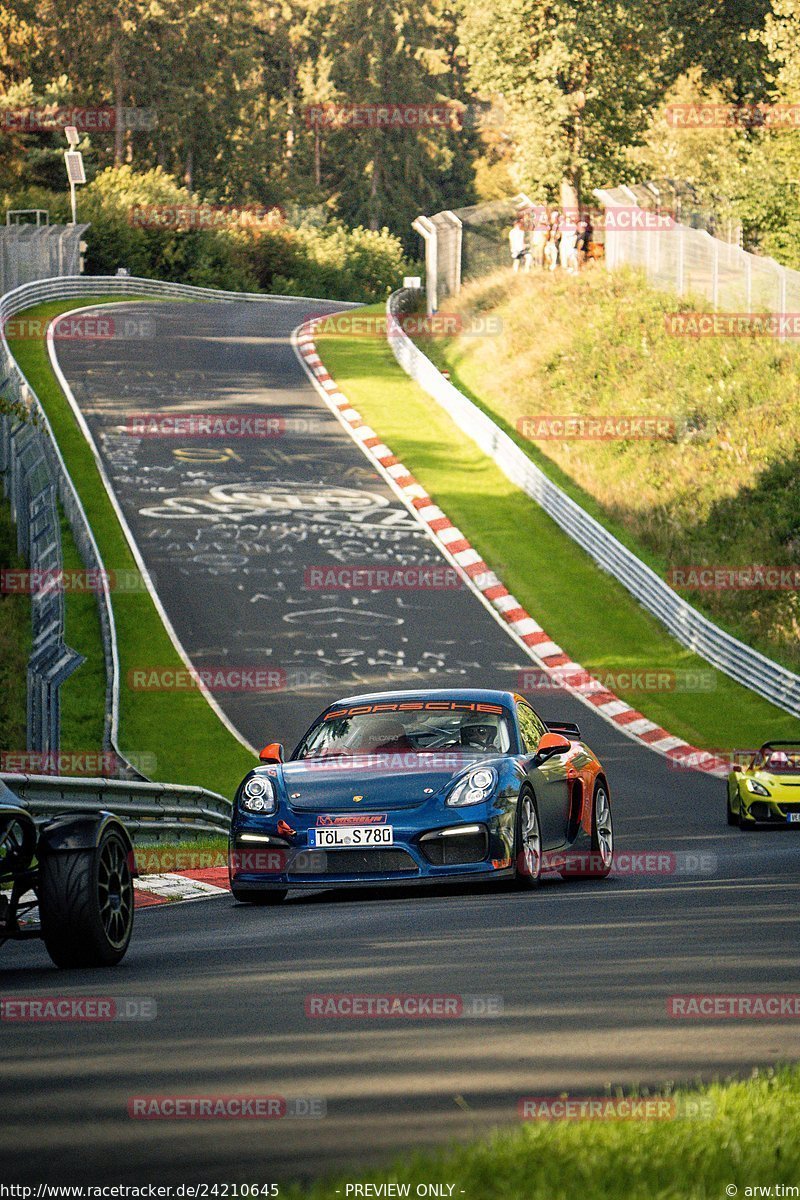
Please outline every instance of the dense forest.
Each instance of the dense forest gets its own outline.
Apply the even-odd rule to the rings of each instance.
[[[459,207],[524,191],[542,200],[587,193],[592,187],[662,176],[689,180],[707,204],[727,208],[761,237],[764,249],[796,265],[800,262],[797,193],[800,170],[800,107],[779,125],[763,117],[764,105],[794,105],[800,81],[800,0],[715,0],[699,5],[677,0],[263,0],[0,0],[0,193],[9,205],[64,203],[63,131],[25,125],[19,114],[104,108],[106,128],[80,130],[90,184],[81,194],[82,216],[96,225],[94,252],[103,267],[103,218],[135,205],[188,201],[255,211],[263,235],[255,275],[260,283],[302,272],[309,245],[295,240],[293,264],[264,213],[280,213],[280,223],[346,236],[361,227],[363,248],[380,244],[387,271],[395,269],[399,239],[406,254],[417,250],[410,223],[418,213]],[[729,117],[690,130],[669,120],[675,104],[718,105]],[[138,230],[132,229],[127,254],[136,258]],[[209,276],[221,269],[210,251]],[[374,116],[385,105],[390,119]]]

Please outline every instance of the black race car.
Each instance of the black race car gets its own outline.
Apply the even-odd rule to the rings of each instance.
[[[131,937],[134,909],[133,882],[133,846],[122,821],[108,812],[57,816],[39,827],[6,785],[0,781],[0,945],[8,939],[20,940],[41,937],[56,967],[115,966],[124,956]]]

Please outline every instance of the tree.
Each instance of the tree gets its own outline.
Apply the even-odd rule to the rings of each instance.
[[[641,140],[651,112],[669,78],[671,46],[664,10],[642,0],[623,0],[611,6],[603,0],[506,0],[500,21],[494,8],[483,0],[466,0],[462,34],[477,91],[502,95],[509,118],[509,131],[514,142],[517,183],[536,192],[563,193],[574,202],[582,188],[608,183],[624,175],[627,148]]]

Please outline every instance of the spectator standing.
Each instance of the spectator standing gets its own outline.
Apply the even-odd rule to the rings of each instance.
[[[514,222],[509,232],[509,244],[512,261],[512,270],[518,271],[526,258],[527,254],[526,236],[523,219],[519,216]]]

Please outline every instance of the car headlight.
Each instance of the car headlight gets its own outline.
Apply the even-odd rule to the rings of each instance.
[[[762,784],[754,779],[748,778],[746,781],[746,786],[747,790],[754,794],[769,797],[771,792]]]
[[[277,808],[277,800],[275,790],[270,780],[264,776],[254,775],[247,780],[242,789],[240,804],[243,809],[249,812],[267,815],[275,812]]]
[[[476,768],[459,780],[450,792],[446,799],[446,805],[456,807],[462,807],[477,804],[486,800],[496,785],[497,779],[497,773],[491,768]]]

